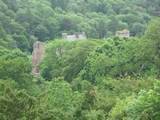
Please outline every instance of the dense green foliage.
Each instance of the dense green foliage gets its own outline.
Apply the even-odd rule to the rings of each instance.
[[[47,43],[45,57],[41,65],[41,72],[42,78],[34,78],[31,74],[31,63],[29,57],[18,49],[12,50],[2,47],[1,46],[0,53],[0,120],[13,120],[17,119],[24,120],[97,120],[159,120],[159,88],[160,90],[159,81],[160,70],[159,63],[160,59],[159,55],[160,35],[160,28],[159,17],[151,22],[144,36],[140,38],[130,38],[126,39],[118,38],[111,38],[104,40],[89,40],[70,42],[62,40],[58,40]]]
[[[152,16],[159,14],[159,4],[160,4],[159,0],[150,1],[146,0],[140,1],[142,0],[115,0],[117,1],[111,0],[59,0],[61,1],[55,0],[38,0],[40,1],[32,0],[0,0],[0,44],[6,47],[13,48],[17,47],[24,51],[32,51],[32,45],[36,40],[45,41],[60,37],[63,32],[71,33],[80,32],[85,32],[89,38],[106,38],[115,35],[116,30],[129,29],[132,36],[139,36],[143,35],[145,29],[147,24],[150,20]]]
[[[0,120],[159,120],[160,118],[160,39],[160,19],[152,16],[158,16],[160,9],[160,4],[159,0],[71,0],[0,0]],[[32,74],[31,53],[33,43],[38,40],[45,42],[45,51],[44,58],[40,65],[40,76],[35,78]],[[58,39],[63,32],[72,33],[85,31],[89,39],[87,40],[67,41]],[[127,38],[122,38],[114,37],[115,31],[125,29],[129,29],[133,37]]]

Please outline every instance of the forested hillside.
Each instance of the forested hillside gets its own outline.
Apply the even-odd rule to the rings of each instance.
[[[144,32],[147,24],[151,19],[151,17],[159,15],[160,8],[160,4],[159,0],[151,0],[153,1],[145,0],[85,0],[26,0],[0,0],[0,21],[1,41],[1,45],[6,47],[13,48],[17,47],[24,51],[31,51],[33,43],[37,40],[44,41],[50,40],[55,38],[59,38],[63,32],[71,33],[80,32],[85,32],[89,38],[106,38],[115,35],[116,30],[129,29],[132,36],[141,36]]]
[[[160,31],[160,1],[158,0],[0,0],[0,120],[160,120]],[[39,65],[38,75],[34,75],[32,71],[33,68],[32,61],[33,44],[37,41],[42,41],[45,47],[44,57]],[[85,31],[88,39],[82,40],[69,41],[61,38],[63,33],[73,34]],[[116,31],[126,29],[131,32],[131,37],[124,38],[115,36]]]

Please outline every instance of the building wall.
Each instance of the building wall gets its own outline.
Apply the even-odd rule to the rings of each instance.
[[[63,33],[62,36],[63,39],[70,41],[83,40],[87,39],[87,38],[84,32],[82,33],[69,35],[67,33]]]
[[[127,37],[126,38],[130,37],[130,31],[125,29],[126,30],[118,31],[116,32],[116,36],[119,37],[125,37],[123,38]]]

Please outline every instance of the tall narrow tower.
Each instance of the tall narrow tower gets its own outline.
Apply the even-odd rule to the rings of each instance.
[[[44,43],[37,41],[36,41],[33,46],[32,61],[32,74],[36,77],[38,77],[40,74],[40,70],[39,66],[43,58],[45,52]]]

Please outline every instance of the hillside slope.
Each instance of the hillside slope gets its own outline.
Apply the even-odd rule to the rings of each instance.
[[[104,38],[109,37],[115,35],[116,30],[129,29],[132,36],[141,36],[144,32],[147,24],[153,16],[157,16],[159,12],[158,12],[160,8],[160,4],[159,0],[154,0],[150,2],[146,0],[143,1],[139,0],[78,0],[59,0],[61,1],[55,0],[26,0],[28,1],[22,0],[0,0],[0,36],[1,42],[0,40],[0,45],[10,48],[14,48],[17,47],[24,51],[31,51],[32,45],[36,40],[45,41],[56,38],[60,37],[63,32],[71,33],[80,32],[85,32],[89,38]]]

